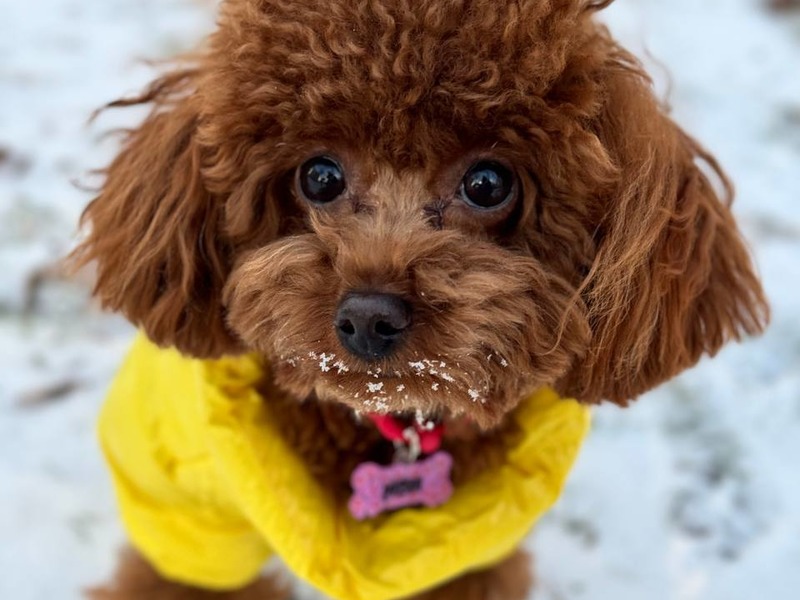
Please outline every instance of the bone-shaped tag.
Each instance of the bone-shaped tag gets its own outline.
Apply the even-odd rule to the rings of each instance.
[[[453,460],[448,452],[440,451],[425,459],[410,463],[399,462],[384,467],[372,462],[363,463],[356,468],[351,477],[351,486],[354,492],[348,504],[349,509],[354,518],[362,520],[376,516],[386,511],[413,506],[435,507],[444,503],[452,496],[453,488],[450,477]]]

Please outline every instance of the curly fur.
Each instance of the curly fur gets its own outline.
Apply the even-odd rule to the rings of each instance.
[[[119,567],[114,584],[87,590],[87,600],[173,600],[290,600],[290,591],[288,585],[277,576],[262,577],[245,588],[229,592],[202,591],[180,584],[166,581],[141,557],[131,549],[127,549],[121,554]]]
[[[359,409],[401,410],[415,408],[468,416],[489,432],[526,394],[545,384],[588,403],[608,400],[623,404],[717,351],[728,340],[760,332],[768,318],[767,304],[730,210],[733,189],[715,159],[670,119],[640,65],[592,16],[611,1],[543,0],[228,0],[222,3],[219,26],[201,53],[188,57],[139,96],[111,106],[152,103],[153,110],[141,126],[129,132],[100,193],[83,214],[90,231],[76,252],[78,262],[97,262],[97,294],[106,307],[123,312],[156,342],[201,357],[256,350],[272,364],[274,383],[296,400],[331,401]],[[398,293],[413,307],[414,326],[399,353],[376,366],[346,355],[331,326],[338,301],[353,289]],[[489,156],[514,166],[521,196],[504,212],[476,216],[452,192],[470,163]],[[325,210],[308,206],[296,193],[292,176],[299,163],[319,152],[335,153],[348,172],[348,196]],[[307,435],[299,451],[324,472],[339,472],[340,453],[326,453],[321,436]],[[325,424],[296,415],[298,429],[319,430]],[[378,396],[366,392],[376,377],[385,385]]]

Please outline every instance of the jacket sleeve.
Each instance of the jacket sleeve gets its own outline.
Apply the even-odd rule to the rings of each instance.
[[[237,589],[256,579],[271,550],[226,493],[212,457],[204,445],[198,395],[201,391],[194,362],[171,350],[159,350],[140,335],[114,382],[99,421],[99,437],[111,474],[123,522],[133,545],[165,578],[198,587],[215,590]]]

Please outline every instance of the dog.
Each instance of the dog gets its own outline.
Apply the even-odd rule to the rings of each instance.
[[[279,576],[261,573],[261,564],[272,552],[328,595],[345,600],[524,599],[532,587],[530,560],[516,547],[540,513],[554,501],[587,427],[586,406],[608,400],[621,406],[719,350],[725,342],[761,332],[768,320],[768,305],[730,208],[734,190],[715,159],[669,117],[640,64],[595,17],[611,0],[224,0],[216,29],[200,52],[184,58],[139,96],[114,102],[111,107],[151,104],[150,116],[129,133],[82,221],[89,231],[74,253],[76,262],[97,264],[96,295],[105,307],[124,314],[143,331],[102,419],[101,436],[133,543],[112,583],[91,593],[96,598],[289,598],[292,592]]]

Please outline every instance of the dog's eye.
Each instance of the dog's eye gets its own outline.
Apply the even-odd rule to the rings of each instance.
[[[314,157],[305,162],[300,168],[298,173],[300,189],[307,200],[317,204],[323,204],[333,201],[342,194],[345,189],[345,180],[343,170],[339,164],[330,158],[326,157]]]
[[[480,161],[472,166],[465,175],[462,181],[461,194],[468,204],[478,208],[496,208],[510,199],[514,186],[514,176],[508,168],[498,162],[490,161]]]

